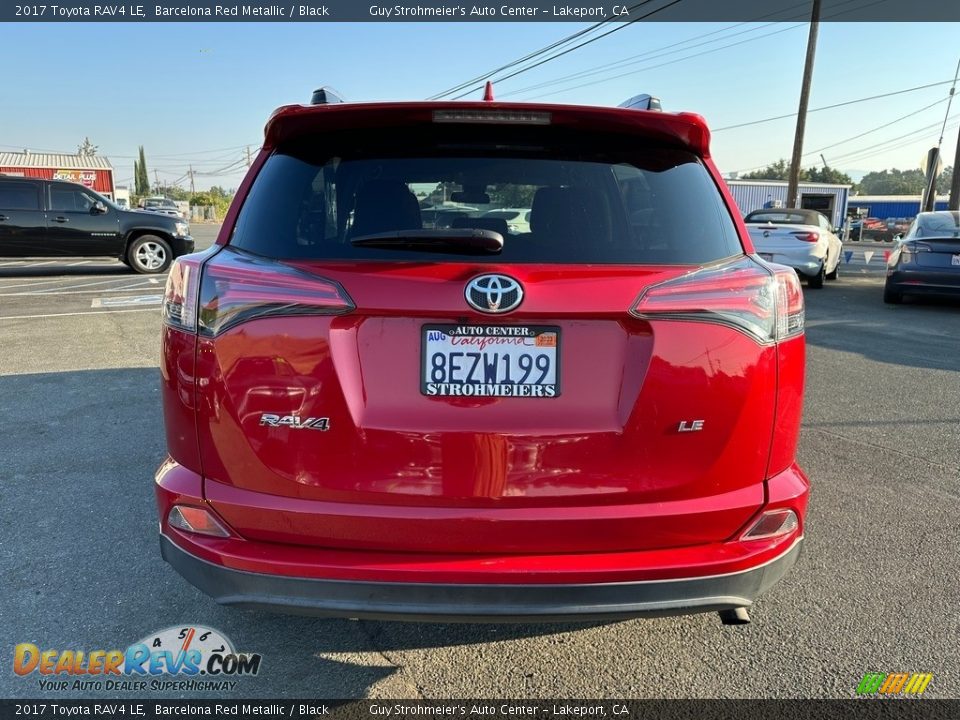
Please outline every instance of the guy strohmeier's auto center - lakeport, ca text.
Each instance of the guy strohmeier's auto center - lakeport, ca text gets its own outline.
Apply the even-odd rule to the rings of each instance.
[[[23,17],[48,17],[62,19],[101,17],[133,20],[203,18],[244,18],[335,19],[333,9],[325,5],[289,4],[244,4],[204,6],[124,5],[101,5],[83,6],[38,4],[34,5],[18,5],[16,15]],[[444,6],[394,5],[390,6],[370,5],[368,11],[370,17],[381,19],[440,19],[451,20],[476,18],[575,19],[580,18],[629,17],[629,5],[574,6],[570,5],[536,4],[519,6],[505,5],[456,5]]]

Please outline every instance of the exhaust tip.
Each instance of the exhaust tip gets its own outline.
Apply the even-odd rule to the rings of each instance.
[[[746,625],[751,623],[746,607],[738,607],[719,611],[720,618],[723,625]]]

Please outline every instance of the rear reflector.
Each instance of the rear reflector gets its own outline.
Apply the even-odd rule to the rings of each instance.
[[[748,257],[732,262],[705,268],[648,288],[638,300],[632,312],[636,317],[698,321],[722,324],[747,334],[761,343],[781,341],[802,333],[804,312],[802,291],[795,272],[783,266],[761,265]]]
[[[241,323],[267,317],[305,315],[337,315],[351,312],[356,307],[342,287],[337,283],[283,263],[256,256],[227,247],[204,266],[200,288],[198,329],[201,335],[213,336]]]
[[[753,526],[742,536],[741,540],[758,540],[787,535],[798,529],[799,521],[795,512],[790,509],[778,509],[763,513]]]
[[[433,114],[433,121],[437,123],[472,123],[495,124],[523,124],[546,125],[551,124],[551,114],[547,112],[526,111],[486,110],[436,110]]]
[[[168,522],[171,526],[187,532],[218,537],[229,537],[230,533],[207,509],[197,507],[176,505],[169,511]]]

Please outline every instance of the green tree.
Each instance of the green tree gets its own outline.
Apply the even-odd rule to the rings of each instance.
[[[788,180],[789,174],[789,164],[785,159],[781,159],[775,162],[762,169],[739,176],[744,179],[781,180]]]
[[[144,194],[141,182],[141,177],[139,167],[139,163],[135,158],[134,163],[134,196],[140,196]]]
[[[139,189],[137,193],[139,195],[147,195],[150,191],[150,187],[148,171],[146,164],[144,147],[141,145],[139,148],[139,162],[138,167]]]
[[[806,175],[806,180],[810,182],[815,182],[829,184],[840,184],[853,185],[854,183],[851,177],[847,174],[833,168],[824,167],[823,169],[811,168],[801,173]]]
[[[852,178],[847,174],[832,168],[819,168],[801,169],[799,176],[800,181],[833,184],[853,184]],[[773,180],[785,181],[789,180],[790,164],[784,159],[780,159],[764,168],[741,176],[744,179]]]
[[[527,208],[531,207],[534,195],[537,189],[534,185],[500,184],[494,184],[487,189],[492,202],[502,207]]]
[[[96,156],[98,146],[93,145],[89,138],[90,137],[85,137],[82,143],[78,147],[78,155],[86,157]]]

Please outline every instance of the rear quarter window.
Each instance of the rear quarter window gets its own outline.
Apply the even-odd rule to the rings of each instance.
[[[428,128],[403,143],[379,143],[373,138],[343,132],[339,137],[319,136],[275,151],[262,167],[241,210],[230,244],[272,258],[335,260],[462,261],[462,256],[430,250],[415,251],[353,246],[350,239],[375,233],[427,230],[440,233],[446,228],[478,228],[502,233],[505,242],[501,254],[470,257],[471,262],[509,263],[700,264],[743,253],[734,224],[711,175],[696,156],[683,150],[645,145],[634,137],[631,144],[580,134],[574,139],[540,135],[535,139],[511,137],[510,129],[468,128],[455,129],[461,135],[450,137],[451,128]],[[529,208],[523,225],[507,225],[518,213],[517,208]]]

